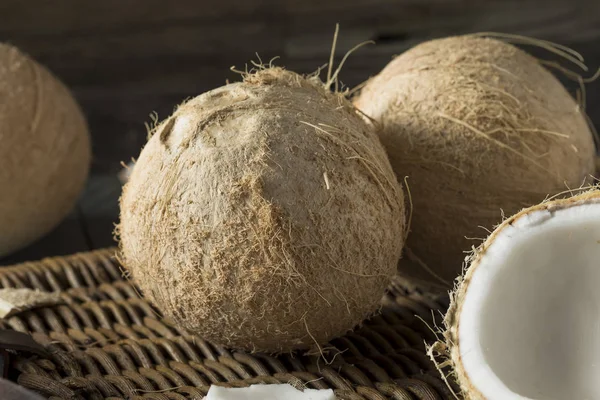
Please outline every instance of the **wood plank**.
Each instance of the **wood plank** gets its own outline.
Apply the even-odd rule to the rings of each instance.
[[[0,32],[15,32],[26,35],[61,35],[68,36],[75,34],[92,36],[101,35],[107,32],[128,31],[151,28],[158,29],[175,25],[194,24],[225,18],[231,21],[247,20],[251,15],[268,11],[264,8],[271,5],[273,1],[248,1],[242,2],[234,0],[211,0],[200,2],[193,0],[180,0],[173,2],[162,0],[112,0],[100,2],[94,2],[75,0],[63,0],[51,1],[35,0],[25,4],[19,0],[3,0],[0,4],[0,16],[3,16]]]

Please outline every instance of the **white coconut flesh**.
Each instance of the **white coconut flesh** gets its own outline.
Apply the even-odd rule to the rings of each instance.
[[[502,227],[491,238],[469,280],[458,315],[458,351],[466,381],[487,399],[600,399],[600,204],[597,198],[559,209],[534,209]]]

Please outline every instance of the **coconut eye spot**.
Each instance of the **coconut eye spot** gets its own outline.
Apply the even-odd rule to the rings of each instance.
[[[160,131],[159,136],[160,141],[166,146],[176,148],[181,147],[185,142],[189,140],[194,133],[194,119],[186,115],[181,115],[177,116],[174,116],[167,120]]]
[[[570,399],[600,398],[600,318],[600,291],[597,286],[600,279],[600,204],[576,206],[551,213],[546,210],[535,211],[501,232],[493,242],[478,266],[465,298],[459,330],[462,357],[466,372],[473,384],[489,399],[543,398]]]

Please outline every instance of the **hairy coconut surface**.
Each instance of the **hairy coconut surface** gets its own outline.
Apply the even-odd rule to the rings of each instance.
[[[311,347],[348,331],[379,307],[379,301],[400,257],[405,220],[402,190],[373,129],[343,96],[325,91],[320,83],[276,67],[247,75],[242,83],[230,84],[194,98],[180,106],[173,115],[160,124],[141,153],[121,199],[120,242],[125,263],[145,295],[169,317],[185,327],[214,342],[237,348],[276,352]]]
[[[448,347],[457,378],[467,399],[600,399],[600,381],[597,376],[600,365],[600,292],[597,287],[600,276],[600,191],[595,190],[567,199],[546,202],[522,211],[501,224],[472,256],[469,269],[454,295],[452,304],[446,318]]]
[[[475,243],[472,239],[487,236],[485,228],[491,228],[501,221],[501,210],[510,215],[568,187],[579,187],[587,176],[594,172],[594,150],[593,137],[579,107],[558,80],[533,57],[511,45],[494,39],[463,36],[425,42],[397,57],[366,85],[355,102],[358,108],[379,122],[381,139],[388,153],[392,165],[399,178],[408,177],[414,208],[405,258],[412,262],[401,261],[401,270],[408,276],[449,286],[461,272],[465,255]]]
[[[84,116],[67,88],[46,69],[14,47],[0,43],[0,256],[6,255],[29,244],[54,228],[70,211],[83,187],[89,168],[91,153],[90,140]]]

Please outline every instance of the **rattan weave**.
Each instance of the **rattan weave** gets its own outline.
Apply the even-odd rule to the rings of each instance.
[[[274,356],[233,351],[211,344],[159,317],[156,310],[139,297],[134,287],[124,280],[120,266],[114,257],[115,248],[59,258],[52,258],[0,269],[0,286],[34,288],[46,291],[61,291],[66,303],[28,311],[0,322],[0,328],[29,332],[50,354],[47,359],[22,355],[12,359],[11,376],[21,385],[51,398],[84,399],[144,398],[161,400],[191,398],[202,399],[212,383],[227,386],[244,386],[254,383],[274,383],[287,382],[313,388],[333,388],[339,399],[366,400],[400,399],[405,400],[437,400],[453,398],[434,366],[425,353],[425,343],[436,339],[429,327],[447,306],[447,298],[437,298],[422,292],[399,279],[394,281],[384,299],[382,313],[368,321],[355,331],[330,342],[339,351],[331,351],[327,362],[322,358],[299,353]]]

